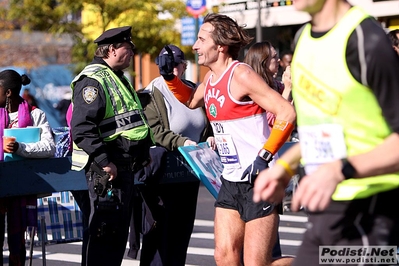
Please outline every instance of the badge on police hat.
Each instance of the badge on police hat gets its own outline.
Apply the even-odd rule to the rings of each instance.
[[[94,87],[90,86],[83,88],[83,97],[84,101],[88,104],[90,104],[97,98],[98,94],[98,89]]]

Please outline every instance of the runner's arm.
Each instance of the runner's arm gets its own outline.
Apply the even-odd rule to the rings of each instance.
[[[399,105],[396,103],[399,98],[399,77],[398,73],[399,65],[399,60],[397,55],[393,49],[389,40],[385,33],[373,18],[365,20],[360,24],[364,39],[363,49],[359,49],[359,40],[355,30],[351,35],[348,41],[348,45],[346,51],[347,62],[349,70],[355,79],[372,90],[376,97],[381,107],[385,119],[392,129],[392,131],[399,133]],[[364,51],[364,56],[365,64],[360,64],[360,58],[359,51]],[[366,72],[366,80],[362,79],[362,71]]]
[[[274,124],[270,135],[263,147],[263,149],[274,155],[289,138],[294,127],[294,123],[296,118],[296,114],[293,106],[278,93],[268,86],[266,82],[255,72],[248,66],[243,64],[237,67],[234,74],[231,88],[231,92],[234,98],[241,100],[248,97],[264,109],[276,115],[276,120]]]
[[[356,177],[364,177],[399,171],[399,152],[392,148],[399,146],[399,106],[396,101],[399,99],[399,77],[398,73],[399,65],[399,58],[392,48],[389,40],[385,33],[380,27],[375,25],[377,22],[373,19],[366,19],[360,24],[364,37],[364,57],[366,61],[366,67],[362,70],[359,61],[358,37],[355,30],[351,35],[348,42],[347,55],[347,61],[349,69],[355,79],[371,89],[375,95],[380,106],[384,117],[393,132],[385,141],[374,149],[366,153],[349,157],[348,161],[353,165],[357,172]],[[362,80],[360,73],[366,70],[366,81]]]
[[[272,167],[260,172],[255,182],[254,189],[254,194],[253,199],[255,202],[264,201],[277,202],[281,202],[281,201],[285,194],[285,190],[291,178],[290,171],[295,173],[297,168],[298,168],[301,157],[300,147],[299,143],[294,145],[283,154],[278,161],[282,161],[284,163],[277,163]],[[289,170],[285,169],[284,167],[289,167]]]
[[[193,92],[193,88],[192,88],[188,86],[184,83],[176,76],[174,76],[174,78],[170,80],[164,79],[169,89],[179,101],[183,103],[187,102]]]

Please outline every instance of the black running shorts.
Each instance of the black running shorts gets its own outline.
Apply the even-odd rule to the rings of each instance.
[[[253,186],[248,182],[232,182],[228,181],[221,177],[222,185],[219,192],[218,197],[216,201],[214,206],[217,207],[236,210],[238,211],[242,220],[246,222],[259,218],[264,217],[272,213],[275,208],[275,205],[268,202],[263,201],[256,203],[253,200]]]

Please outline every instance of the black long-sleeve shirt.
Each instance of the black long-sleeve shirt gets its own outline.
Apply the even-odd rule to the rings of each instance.
[[[349,38],[346,51],[346,60],[350,72],[356,80],[372,90],[376,97],[382,110],[383,115],[391,129],[395,132],[399,133],[399,67],[399,58],[397,54],[392,48],[392,46],[385,32],[374,18],[368,18],[361,22],[360,27],[363,32],[363,42],[365,63],[362,65],[359,54],[359,43],[362,39],[358,35],[356,31],[353,31]],[[312,37],[318,38],[323,36],[328,32],[311,32]],[[366,71],[365,79],[362,80],[361,71]]]

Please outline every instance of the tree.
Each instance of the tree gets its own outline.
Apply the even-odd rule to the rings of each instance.
[[[73,37],[75,44],[73,48],[73,62],[78,64],[78,68],[88,63],[92,58],[95,48],[93,41],[100,33],[109,28],[128,25],[132,26],[132,36],[138,52],[147,53],[155,57],[165,44],[171,43],[180,44],[180,35],[175,26],[176,20],[186,15],[184,1],[166,0],[62,0],[9,0],[0,2],[0,29],[20,29],[24,31],[30,31],[34,30],[50,32],[54,34],[68,33]],[[185,47],[186,52],[192,48]]]

